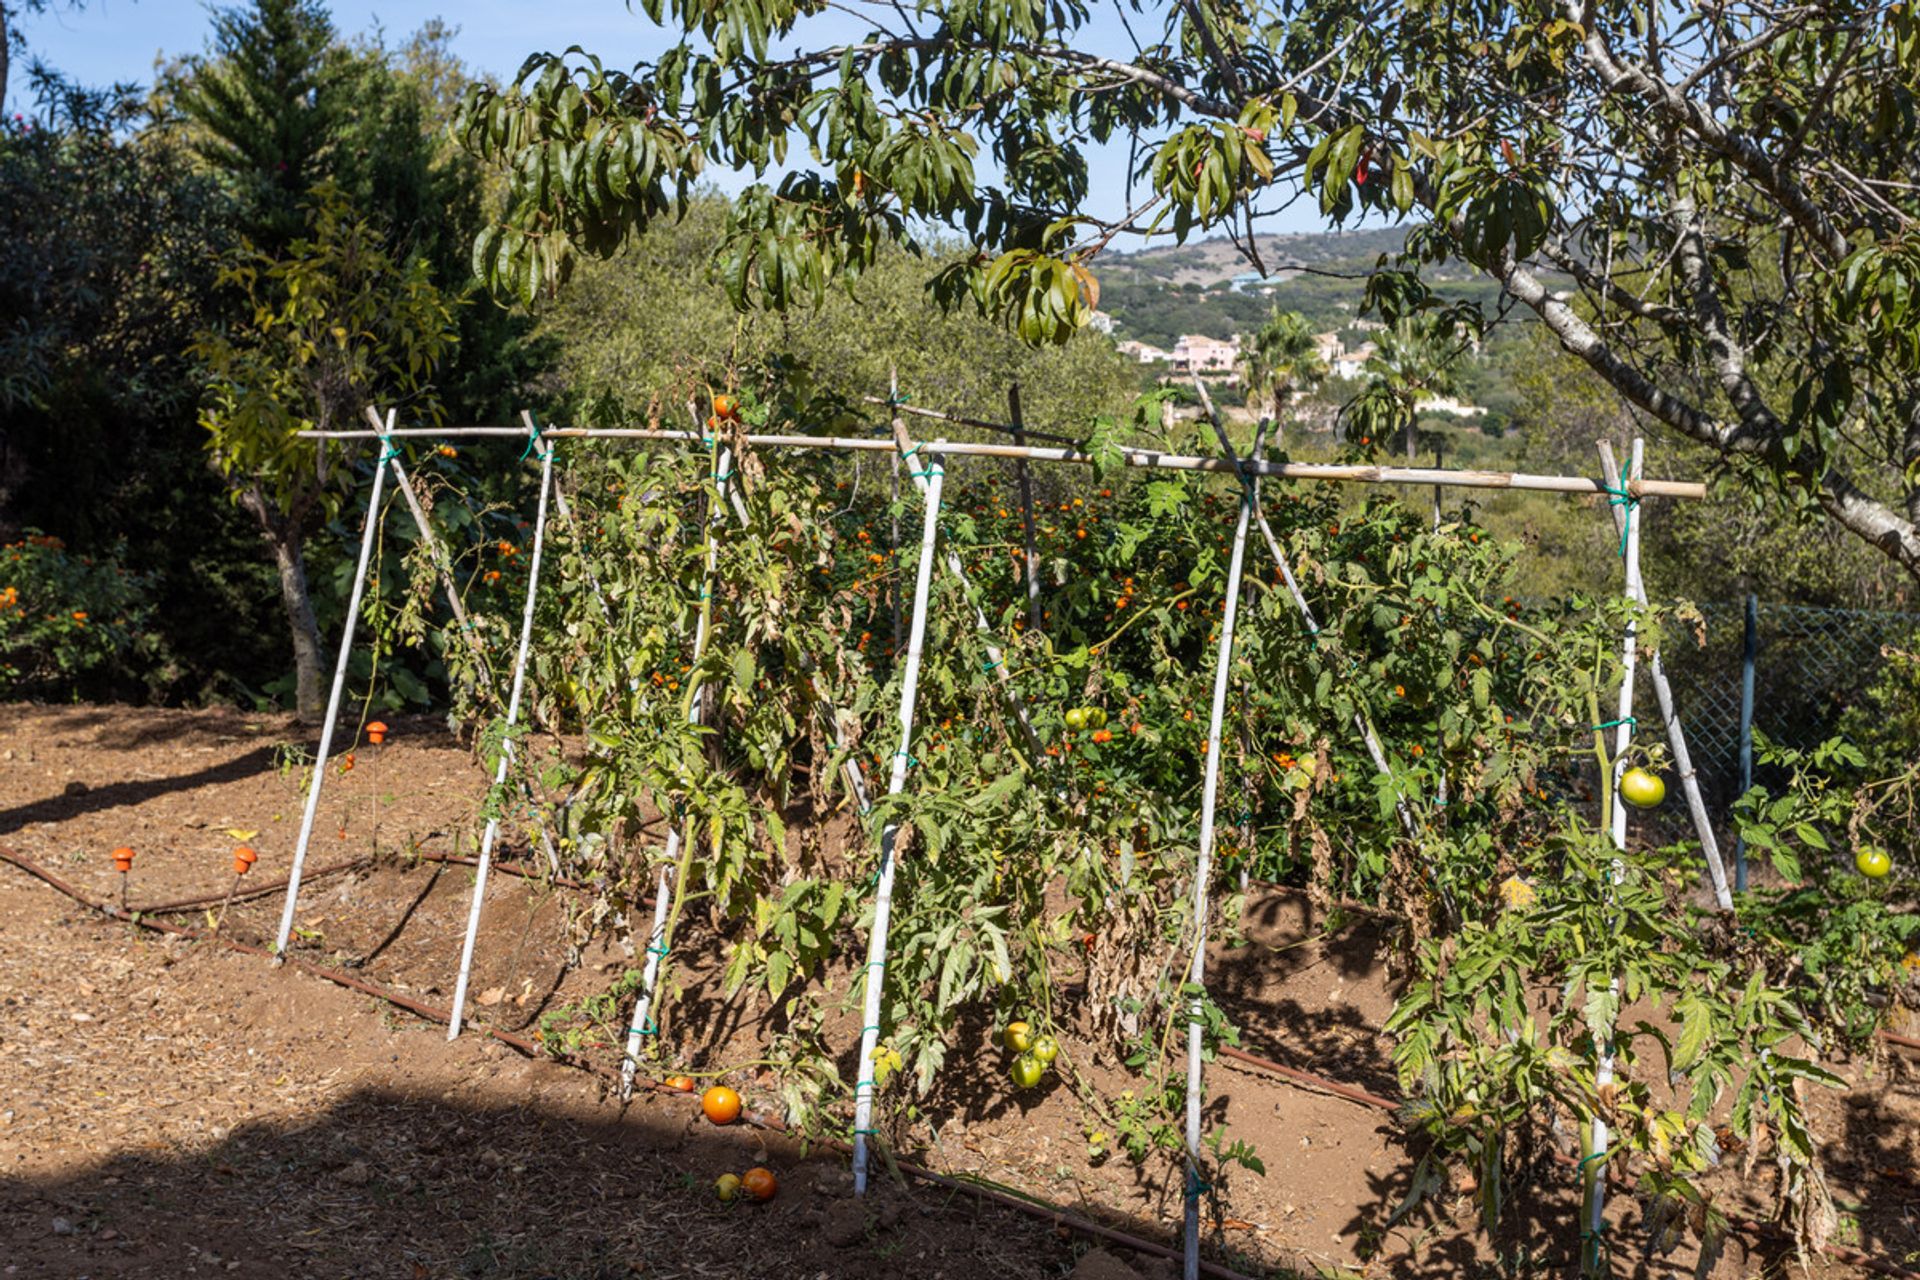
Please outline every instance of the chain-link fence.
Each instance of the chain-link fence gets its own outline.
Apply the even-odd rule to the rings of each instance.
[[[1910,649],[1920,642],[1920,614],[1759,603],[1754,609],[1756,648],[1754,664],[1754,725],[1775,741],[1795,747],[1812,747],[1839,731],[1842,715],[1880,675],[1885,644]],[[1710,809],[1720,818],[1740,792],[1739,758],[1743,668],[1747,627],[1747,602],[1703,604],[1704,643],[1696,644],[1681,625],[1672,630],[1663,656],[1674,684],[1677,707]]]

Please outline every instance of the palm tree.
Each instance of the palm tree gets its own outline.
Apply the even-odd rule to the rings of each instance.
[[[1327,374],[1310,324],[1301,313],[1275,310],[1252,338],[1242,354],[1241,369],[1250,405],[1265,399],[1276,419],[1283,405],[1290,403],[1295,394],[1315,389]]]
[[[1426,400],[1452,393],[1455,387],[1452,371],[1460,353],[1455,327],[1449,322],[1418,315],[1403,319],[1381,334],[1375,354],[1367,361],[1366,369],[1378,384],[1384,385],[1398,402],[1404,426],[1407,456],[1410,463],[1415,457],[1417,407]]]

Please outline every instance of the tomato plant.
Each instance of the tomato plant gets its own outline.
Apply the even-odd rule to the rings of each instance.
[[[1238,1039],[1227,1013],[1182,980],[1192,947],[1237,923],[1236,898],[1205,923],[1191,918],[1207,706],[1239,490],[1232,476],[1124,468],[1114,440],[1190,452],[1204,443],[1146,399],[1133,421],[1093,425],[1093,475],[1046,472],[1035,483],[1042,621],[1028,625],[1022,508],[999,461],[947,457],[941,552],[958,555],[965,582],[936,565],[905,790],[882,794],[897,748],[905,604],[919,549],[891,545],[896,518],[919,510],[913,492],[896,502],[885,458],[794,451],[764,458],[746,445],[747,431],[850,432],[848,406],[810,400],[802,380],[769,373],[695,449],[568,448],[567,513],[547,530],[554,585],[538,602],[531,727],[491,811],[554,830],[563,871],[595,890],[573,917],[576,944],[604,931],[639,955],[663,867],[672,905],[646,1051],[666,1066],[675,1033],[674,925],[690,910],[727,941],[726,991],[771,1003],[783,1027],[767,1050],[794,1125],[846,1133],[850,1079],[826,1029],[858,1003],[880,828],[897,824],[899,860],[873,1079],[883,1124],[906,1123],[945,1070],[978,1067],[977,1026],[1002,1026],[1004,1088],[1037,1084],[1065,1037],[1130,1066],[1140,1087],[1110,1099],[1061,1069],[1093,1132],[1113,1132],[1130,1158],[1180,1160],[1185,1074],[1170,1069],[1191,999],[1201,1004],[1206,1052]],[[1779,1134],[1787,1197],[1810,1224],[1824,1201],[1794,1082],[1831,1079],[1788,1042],[1808,1029],[1776,969],[1701,927],[1683,905],[1689,859],[1678,850],[1618,855],[1597,836],[1615,799],[1593,728],[1618,679],[1618,636],[1631,618],[1649,647],[1662,640],[1661,615],[1609,597],[1521,605],[1522,551],[1482,532],[1469,505],[1436,522],[1395,499],[1266,484],[1262,509],[1315,621],[1308,627],[1272,560],[1250,562],[1222,739],[1221,869],[1302,887],[1324,906],[1359,901],[1401,917],[1417,976],[1389,1029],[1438,1165],[1466,1159],[1496,1188],[1537,1124],[1609,1121],[1621,1135],[1609,1161],[1662,1205],[1688,1203],[1713,1152],[1704,1117],[1730,1091],[1737,1126]],[[475,716],[493,707],[471,647],[444,636],[440,648]],[[1687,1084],[1686,1097],[1656,1105],[1643,1077],[1657,1052]],[[513,608],[481,593],[477,628],[504,630]],[[1256,1168],[1253,1151],[1216,1133],[1214,1159]],[[1644,997],[1657,1012],[1614,1033],[1614,1019]],[[1598,1079],[1599,1047],[1614,1039],[1618,1080]],[[1753,1053],[1769,1065],[1736,1084],[1730,1065]],[[503,562],[470,535],[461,563]],[[1663,752],[1635,746],[1628,763],[1657,770]],[[668,828],[688,837],[669,863]],[[498,751],[497,717],[480,745]]]

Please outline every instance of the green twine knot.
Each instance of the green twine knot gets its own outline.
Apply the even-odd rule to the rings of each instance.
[[[912,399],[911,393],[907,394],[894,392],[889,395],[885,402],[889,407],[897,407],[905,404]]]
[[[658,1027],[650,1016],[644,1026],[635,1026],[630,1028],[630,1034],[637,1035],[653,1035],[658,1034]]]
[[[1625,507],[1620,545],[1617,554],[1624,558],[1626,552],[1633,515],[1639,504],[1639,499],[1631,494],[1625,486],[1627,482],[1623,480],[1620,488],[1602,486],[1602,491],[1609,494],[1609,506],[1621,506]]]
[[[944,476],[944,469],[937,464],[922,470],[909,470],[909,476],[921,479],[930,479],[936,476]]]
[[[1596,1151],[1582,1158],[1576,1166],[1576,1177],[1584,1174],[1585,1168],[1588,1164],[1596,1160],[1604,1160],[1609,1155],[1609,1151]]]
[[[1189,1170],[1187,1181],[1186,1198],[1188,1203],[1197,1204],[1203,1195],[1213,1189],[1212,1183],[1200,1177],[1197,1171]]]
[[[535,427],[531,429],[529,438],[519,460],[524,461],[530,458],[537,458],[543,462],[549,461],[552,456],[551,448],[541,451],[536,447],[543,444],[543,438],[539,429]]]
[[[399,449],[392,441],[382,437],[383,451],[378,461],[378,465],[397,459],[401,456]]]

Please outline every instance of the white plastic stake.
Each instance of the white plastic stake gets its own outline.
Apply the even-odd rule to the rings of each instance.
[[[856,1067],[853,1168],[856,1194],[865,1194],[868,1178],[869,1136],[872,1126],[874,1084],[871,1075],[881,1024],[886,953],[895,869],[894,852],[898,827],[890,823],[882,830],[874,918],[866,966],[861,1047]],[[913,740],[913,723],[944,474],[939,462],[928,460],[921,469],[932,474],[918,478],[926,480],[924,520],[900,702],[900,745],[894,756],[889,779],[888,795],[903,791]]]
[[[1650,653],[1650,674],[1677,773],[1702,850],[1718,907],[1726,912],[1733,909],[1730,886],[1724,863],[1698,781],[1671,687],[1659,650]],[[1603,476],[1610,487],[1621,491],[1619,470],[1609,443],[1603,440],[1599,444]],[[1627,532],[1625,504],[1617,502],[1610,506],[1616,531],[1624,536]],[[1637,601],[1644,606],[1648,600],[1643,575]]]
[[[286,897],[274,950],[277,963],[285,957],[294,924],[304,863],[311,837],[344,688],[352,644],[381,516],[381,505],[386,469],[384,456],[376,463],[357,565],[351,590],[331,689],[286,892]],[[383,435],[379,440],[383,455],[392,452],[391,439]],[[393,430],[395,412],[390,409],[385,424],[387,433]]]
[[[1011,711],[1034,758],[1040,759],[1043,747],[1032,725],[1025,703],[1013,685],[1012,678],[1005,665],[1004,654],[995,641],[993,629],[980,604],[959,552],[950,545],[944,550],[944,560],[948,571],[960,585],[963,596],[972,612],[976,631],[981,635],[988,657],[988,668],[994,673]],[[892,420],[892,429],[902,459],[911,460],[921,449],[908,438],[903,419],[896,413]],[[917,487],[925,494],[930,482],[924,473],[932,467],[924,467],[918,472],[910,472]]]
[[[1221,623],[1206,752],[1197,862],[1194,881],[1193,914],[1195,941],[1188,982],[1197,989],[1204,983],[1208,901],[1222,743],[1222,725],[1232,666],[1234,632],[1238,610],[1248,528],[1255,503],[1252,486],[1243,485],[1237,526],[1228,569],[1227,593]],[[1184,1247],[1186,1280],[1197,1280],[1199,1273],[1201,1173],[1202,1054],[1203,1004],[1197,994],[1189,1004],[1186,1115],[1187,1169],[1186,1173]]]
[[[1623,671],[1617,703],[1612,768],[1612,799],[1610,834],[1616,849],[1624,854],[1627,842],[1627,807],[1619,792],[1633,729],[1634,686],[1637,662],[1637,621],[1629,619],[1622,642]],[[1605,1226],[1604,1218],[1609,1130],[1605,1120],[1596,1113],[1591,1122],[1591,1150],[1588,1156],[1593,1166],[1587,1225],[1582,1241],[1583,1273],[1593,1274]],[[1640,566],[1641,521],[1634,519],[1639,503],[1627,501],[1623,550],[1627,594],[1631,603],[1644,598]],[[1597,1063],[1595,1081],[1600,1089],[1612,1084],[1616,1057],[1611,1029]],[[1628,480],[1637,480],[1642,476],[1643,440],[1636,438],[1631,445]],[[1611,883],[1621,869],[1616,862],[1609,874]],[[1619,984],[1617,976],[1610,985],[1617,995]]]
[[[543,464],[522,623],[505,722],[507,734],[503,739],[493,785],[497,790],[505,781],[513,755],[511,732],[517,721],[532,631],[552,476],[553,446],[550,442],[540,456]],[[456,982],[447,1039],[456,1039],[462,1029],[465,1001],[490,867],[490,860],[500,821],[497,815],[490,818],[484,832]]]
[[[673,888],[673,874],[683,841],[692,839],[690,818],[685,836],[672,822],[671,815],[662,814],[669,826],[663,862],[657,877],[655,907],[643,966],[641,986],[627,1032],[622,1067],[621,1098],[630,1098],[646,1036],[658,1030],[651,1025],[651,1012],[662,959],[666,953],[665,934]],[[719,498],[708,515],[708,526],[721,522],[729,489],[726,478],[733,472],[731,449],[722,445],[716,456],[711,476]],[[698,671],[709,638],[711,609],[704,606],[697,609],[691,668]],[[702,601],[711,600],[718,557],[717,542],[709,527],[703,574]],[[700,723],[705,689],[698,682],[688,692],[688,723]]]

